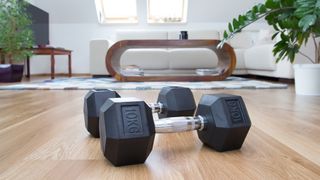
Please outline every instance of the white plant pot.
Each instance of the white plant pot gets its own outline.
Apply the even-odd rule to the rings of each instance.
[[[303,95],[313,95],[320,96],[320,64],[295,64],[294,66],[295,84],[295,88],[296,94]]]

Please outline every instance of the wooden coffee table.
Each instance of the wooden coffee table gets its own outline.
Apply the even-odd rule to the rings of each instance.
[[[116,43],[108,50],[106,58],[106,67],[111,76],[115,77],[118,81],[139,81],[137,82],[146,81],[212,81],[223,80],[230,76],[235,68],[236,62],[236,57],[234,51],[232,47],[226,43],[224,45],[221,49],[217,49],[217,45],[219,44],[220,40],[124,40]],[[218,67],[216,68],[218,73],[210,75],[197,75],[196,73],[192,74],[185,74],[181,75],[177,74],[170,75],[162,74],[164,75],[145,74],[140,76],[138,75],[125,75],[121,73],[120,59],[122,54],[129,49],[137,49],[140,48],[203,48],[207,48],[215,52],[218,57]]]
[[[72,51],[67,49],[62,48],[46,47],[42,47],[40,48],[32,48],[32,54],[35,55],[50,55],[51,69],[51,79],[54,79],[55,77],[55,55],[67,55],[68,57],[68,76],[70,77],[72,76],[72,72],[71,55]],[[29,78],[30,78],[30,57],[28,57],[27,60],[27,73],[26,77]]]

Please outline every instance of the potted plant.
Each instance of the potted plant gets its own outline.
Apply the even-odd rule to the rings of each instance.
[[[220,46],[237,33],[241,32],[242,29],[255,22],[263,18],[267,21],[268,25],[272,26],[275,32],[271,38],[279,40],[274,45],[273,53],[276,58],[276,62],[283,60],[288,60],[292,63],[294,63],[296,54],[300,53],[308,59],[312,64],[298,64],[294,65],[295,73],[295,82],[297,94],[320,95],[320,45],[319,41],[320,31],[320,0],[266,0],[265,3],[261,3],[254,6],[248,11],[244,15],[240,15],[232,20],[232,22],[228,24],[228,31],[224,31],[224,38],[219,45]],[[315,58],[311,58],[300,52],[300,48],[308,42],[308,40],[313,41],[315,48]]]
[[[27,57],[32,55],[31,47],[33,46],[33,34],[30,28],[31,20],[26,10],[27,4],[24,0],[1,0],[0,3],[0,52],[1,56],[0,75],[0,82],[16,82],[21,81],[23,73],[24,66],[22,63]]]

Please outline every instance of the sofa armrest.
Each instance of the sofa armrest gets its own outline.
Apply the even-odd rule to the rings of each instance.
[[[90,73],[93,75],[109,75],[109,74],[106,68],[105,61],[105,59],[108,49],[115,43],[109,40],[91,40],[90,43],[90,50],[89,54],[90,58],[89,64],[90,68]]]
[[[276,59],[272,52],[274,44],[265,44],[261,45],[257,45],[250,48],[246,50],[244,55],[245,57],[245,63],[249,74],[268,76],[282,78],[293,78],[293,70],[292,65],[289,61],[285,59],[277,63],[276,64]]]
[[[277,69],[276,68],[275,59],[272,53],[273,45],[274,44],[267,44],[263,45],[258,45],[247,49],[244,54],[245,61],[246,67],[247,69],[262,70],[272,71]]]

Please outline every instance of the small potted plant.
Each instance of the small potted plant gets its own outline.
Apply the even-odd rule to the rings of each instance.
[[[30,28],[31,20],[26,10],[27,4],[24,0],[1,0],[0,3],[0,52],[1,58],[0,73],[0,82],[16,82],[21,81],[23,73],[24,66],[22,62],[29,56],[29,58],[32,54],[31,48],[33,45],[33,34]]]
[[[222,46],[227,40],[231,38],[237,33],[241,32],[241,30],[256,21],[263,18],[267,21],[268,25],[272,26],[275,31],[271,39],[279,39],[277,43],[274,46],[273,53],[276,58],[276,62],[283,60],[288,60],[292,63],[294,63],[296,54],[300,53],[300,48],[309,41],[313,41],[315,48],[315,58],[313,59],[302,53],[312,64],[298,64],[294,65],[295,73],[295,82],[297,94],[320,95],[320,45],[319,41],[320,33],[320,0],[266,0],[265,3],[261,3],[254,6],[247,12],[243,15],[240,15],[232,20],[232,22],[228,24],[228,31],[224,31],[224,38],[219,46]]]

